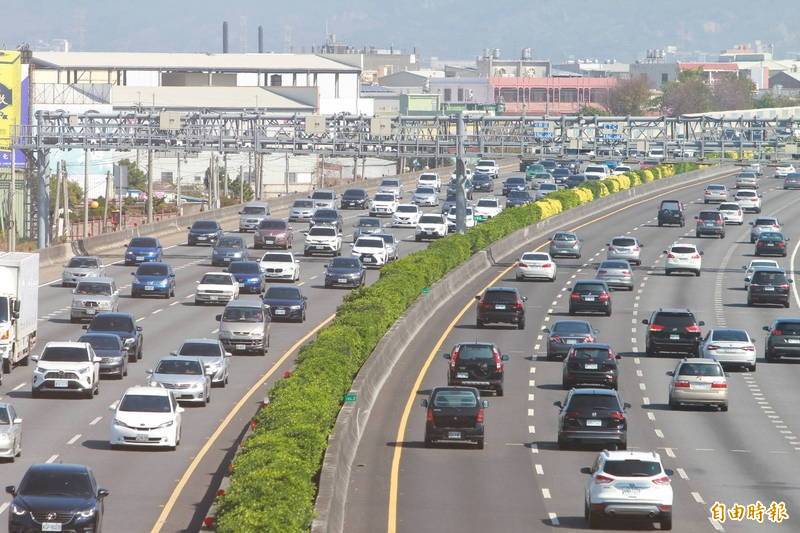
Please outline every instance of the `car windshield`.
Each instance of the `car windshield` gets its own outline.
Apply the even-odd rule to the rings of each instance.
[[[222,237],[217,243],[216,247],[221,248],[231,248],[240,249],[244,248],[244,244],[241,238],[235,237]]]
[[[591,334],[591,327],[587,322],[569,321],[563,321],[561,322],[556,322],[551,330],[553,334],[565,335],[576,334]]]
[[[601,269],[626,269],[626,270],[630,268],[630,264],[626,261],[603,261],[598,268]]]
[[[86,295],[105,295],[107,296],[112,294],[112,288],[109,283],[95,282],[79,282],[75,290],[75,294]]]
[[[185,342],[181,347],[177,355],[184,356],[209,357],[218,357],[222,355],[218,344],[209,342]]]
[[[192,230],[210,231],[214,231],[218,229],[217,223],[213,221],[198,221],[192,224]]]
[[[245,206],[242,210],[243,215],[244,214],[265,214],[266,212],[266,208],[262,206]]]
[[[574,359],[592,361],[604,361],[610,359],[608,350],[604,348],[575,348],[572,357]]]
[[[363,218],[359,220],[357,227],[364,228],[375,228],[380,227],[381,223],[379,219],[371,218]]]
[[[395,200],[395,196],[392,194],[376,194],[374,198],[374,201],[383,202],[391,202]]]
[[[608,474],[619,477],[650,477],[658,475],[663,471],[660,463],[655,461],[648,461],[628,459],[629,460],[611,460],[604,462],[603,471]]]
[[[263,322],[263,313],[261,309],[252,307],[227,307],[224,311],[222,318],[223,321],[228,322],[258,323]]]
[[[637,245],[635,239],[624,237],[616,238],[611,241],[612,246],[628,247]]]
[[[6,408],[0,408],[0,425],[10,425],[11,422],[10,419],[8,411]]]
[[[120,403],[118,410],[124,412],[138,412],[161,413],[170,413],[171,409],[169,397],[165,395],[148,395],[126,394]]]
[[[168,274],[168,267],[165,265],[149,264],[139,266],[136,272],[136,276],[164,276]]]
[[[576,236],[572,234],[561,233],[557,233],[553,238],[554,241],[573,241],[577,240]]]
[[[330,268],[339,269],[357,269],[360,267],[360,263],[358,259],[353,258],[349,258],[339,257],[332,260],[329,266]]]
[[[349,189],[344,192],[342,196],[345,198],[364,198],[366,195],[366,191],[359,189]]]
[[[752,198],[756,197],[756,193],[753,191],[740,191],[735,195],[739,198]]]
[[[133,321],[130,317],[124,316],[109,316],[97,315],[90,324],[90,330],[101,331],[133,331]]]
[[[582,282],[574,284],[573,292],[581,294],[588,293],[601,293],[606,291],[605,285],[601,283]]]
[[[493,199],[482,199],[478,201],[477,206],[480,207],[497,207],[498,205],[498,201]]]
[[[84,335],[79,338],[77,342],[85,342],[90,344],[94,350],[119,350],[121,347],[121,342],[118,337],[111,335]]]
[[[720,215],[716,212],[711,212],[705,211],[699,213],[699,217],[701,220],[708,221],[714,221],[719,220]]]
[[[720,365],[716,364],[702,363],[685,363],[681,364],[677,373],[680,376],[724,376],[724,373]]]
[[[487,290],[483,296],[483,301],[488,302],[501,302],[499,303],[508,302],[517,302],[517,295],[515,291],[499,290]]]
[[[336,237],[336,229],[329,227],[323,227],[315,226],[308,232],[308,236],[317,236]]]
[[[279,220],[271,220],[267,219],[260,222],[259,229],[275,229],[282,230],[286,229],[287,225],[285,221]]]
[[[415,192],[416,194],[425,195],[430,195],[435,194],[435,190],[433,188],[427,187],[418,187]]]
[[[90,498],[94,497],[92,484],[88,473],[72,471],[37,469],[26,474],[23,479],[18,490],[19,495],[32,497],[41,496],[64,496],[80,498]]]
[[[383,240],[371,239],[358,239],[354,246],[361,248],[383,248]]]
[[[70,268],[93,268],[99,266],[97,258],[83,257],[74,257],[68,262],[67,267]]]
[[[314,218],[319,219],[334,219],[337,217],[337,213],[335,210],[327,209],[318,209],[314,214]]]
[[[150,238],[132,238],[129,244],[130,247],[156,247],[157,243],[156,239]]]
[[[782,332],[779,334],[786,335],[800,335],[800,322],[793,322],[787,321],[783,322],[779,321],[775,325],[773,329]]]
[[[670,252],[680,254],[692,254],[696,253],[696,249],[694,247],[688,246],[673,246],[670,251]]]
[[[438,408],[453,407],[473,407],[477,406],[477,397],[472,391],[466,390],[447,390],[438,392],[434,395],[433,406]]]
[[[612,395],[584,394],[573,394],[566,411],[604,410],[613,411],[622,411],[621,407],[616,397]]]
[[[416,206],[412,205],[401,205],[397,207],[397,212],[402,213],[414,213],[418,212],[418,208]]]
[[[281,262],[290,263],[293,261],[292,256],[288,254],[270,253],[266,253],[261,260],[263,262]]]
[[[713,191],[723,191],[725,190],[725,186],[723,185],[709,185],[707,188],[708,190]]]
[[[300,208],[313,208],[313,201],[309,200],[297,200],[293,203],[293,207]]]
[[[777,221],[774,219],[764,219],[760,218],[755,220],[754,225],[757,226],[772,226],[777,225]]]
[[[334,197],[334,193],[330,191],[316,191],[312,194],[311,198],[317,200],[332,200]]]
[[[421,224],[442,224],[442,220],[440,216],[434,215],[423,215],[418,222]]]
[[[155,369],[155,373],[160,374],[194,375],[202,375],[202,366],[197,360],[162,360]]]
[[[549,261],[550,259],[547,254],[535,253],[530,253],[522,255],[522,261]]]
[[[299,289],[290,287],[277,287],[273,286],[268,289],[265,294],[264,299],[295,300],[301,300],[301,295]]]
[[[663,326],[666,328],[683,328],[697,324],[693,315],[685,313],[670,313],[662,312],[657,314],[653,322],[655,324]]]
[[[493,360],[494,355],[493,346],[488,344],[462,344],[458,350],[458,358],[460,361],[481,360]]]
[[[236,274],[260,274],[260,267],[258,263],[254,262],[234,262],[229,265],[228,272]]]
[[[711,340],[716,341],[741,342],[748,342],[749,340],[748,336],[746,332],[742,330],[715,330],[711,336]]]
[[[751,262],[748,268],[749,270],[753,270],[760,267],[773,267],[778,268],[777,262],[771,261],[751,261]]]
[[[756,271],[753,275],[751,282],[751,286],[754,285],[786,285],[788,282],[785,273],[781,272],[761,271]]]
[[[208,274],[203,276],[200,283],[210,285],[232,285],[233,282],[230,276],[221,274]]]
[[[85,347],[46,347],[40,358],[41,361],[56,362],[85,362],[89,361],[89,353]]]
[[[737,204],[728,203],[724,203],[719,206],[719,210],[722,211],[738,211],[741,207]]]

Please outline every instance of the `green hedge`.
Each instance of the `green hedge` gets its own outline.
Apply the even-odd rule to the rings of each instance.
[[[630,183],[646,181],[627,176],[615,176],[576,190],[562,190],[549,194],[547,198],[525,206],[506,209],[496,217],[471,229],[464,235],[452,235],[384,267],[378,281],[368,287],[352,291],[340,306],[332,323],[320,331],[316,339],[299,350],[295,369],[289,377],[279,380],[269,392],[270,404],[256,414],[253,421],[255,428],[242,445],[234,460],[229,488],[217,501],[217,532],[303,532],[308,530],[313,519],[318,476],[328,439],[341,406],[343,395],[350,389],[353,379],[385,333],[419,296],[423,288],[429,287],[477,251],[516,231],[559,212],[628,187]],[[673,167],[665,165],[657,175],[670,175],[695,169],[697,165],[682,163]]]

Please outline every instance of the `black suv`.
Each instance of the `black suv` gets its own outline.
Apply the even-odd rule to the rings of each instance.
[[[595,343],[575,344],[568,353],[565,359],[562,372],[562,388],[569,390],[577,385],[585,385],[590,384],[618,389],[618,377],[619,373],[617,360],[621,359],[621,356],[615,353],[608,344]]]
[[[476,444],[479,449],[484,449],[484,409],[488,406],[488,402],[481,399],[478,389],[471,387],[434,387],[428,399],[423,399],[421,405],[427,409],[425,435],[425,447],[432,447],[437,443],[460,443],[471,442]]]
[[[787,308],[790,307],[790,286],[793,282],[782,269],[771,267],[773,268],[759,268],[753,272],[747,291],[747,305],[752,306],[756,304],[777,304],[782,305]]]
[[[365,189],[358,188],[350,189],[345,190],[341,197],[340,203],[341,209],[367,209],[369,202],[369,197]]]
[[[508,355],[502,354],[493,343],[458,343],[450,353],[444,353],[443,357],[449,361],[447,382],[449,386],[470,386],[485,390],[493,390],[497,396],[504,396],[504,362],[509,360]]]
[[[573,315],[579,312],[598,312],[603,313],[607,316],[611,316],[612,312],[612,304],[610,294],[610,290],[606,282],[601,280],[577,280],[571,289],[568,314]]]
[[[774,255],[779,255],[783,257],[787,257],[787,243],[790,239],[784,236],[781,232],[769,231],[762,231],[759,235],[755,243],[755,256]]]
[[[110,333],[118,335],[122,341],[128,356],[129,363],[142,359],[143,351],[143,335],[141,326],[136,326],[134,318],[130,313],[116,312],[105,312],[97,314],[88,325],[84,325],[83,328],[88,333]]]
[[[627,447],[627,424],[625,411],[630,405],[623,402],[617,390],[586,388],[570,390],[564,403],[558,401],[553,404],[560,409],[558,427],[558,445],[559,449],[566,449],[571,443],[608,443],[615,444],[617,449],[624,451]]]
[[[683,228],[685,224],[684,207],[683,203],[677,200],[663,200],[660,205],[658,213],[658,226],[661,227],[665,225],[678,225]]]
[[[474,296],[478,300],[476,326],[481,329],[486,323],[501,323],[516,324],[519,330],[525,328],[525,310],[524,303],[528,297],[521,296],[515,288],[496,287],[487,289],[484,294]]]
[[[342,216],[338,212],[337,210],[328,208],[317,208],[309,221],[309,229],[317,225],[326,225],[335,226],[340,233],[342,232],[343,222]]]
[[[699,347],[701,340],[701,331],[700,327],[706,324],[702,321],[697,321],[693,313],[687,309],[659,309],[658,311],[654,311],[649,319],[643,319],[642,324],[648,325],[646,337],[646,352],[648,356],[656,355],[662,352],[670,352],[685,353],[699,357]]]
[[[764,326],[763,329],[769,333],[765,341],[765,358],[767,362],[777,362],[782,356],[793,357],[800,357],[800,318],[778,318],[773,322],[771,326]]]

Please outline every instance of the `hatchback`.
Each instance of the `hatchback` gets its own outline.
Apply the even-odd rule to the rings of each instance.
[[[158,262],[162,261],[162,257],[163,249],[158,239],[150,237],[135,237],[130,240],[129,244],[125,245],[127,249],[125,253],[124,260],[126,266],[135,265],[145,262]]]
[[[187,244],[190,246],[194,246],[198,244],[213,244],[222,235],[223,231],[219,223],[213,220],[198,220],[188,227]]]
[[[791,291],[791,285],[793,282],[782,269],[768,268],[761,268],[754,271],[749,284],[747,292],[747,305],[752,306],[758,304],[777,304],[782,305],[787,308],[790,307]]]
[[[212,266],[219,266],[226,265],[233,261],[246,261],[250,259],[247,250],[247,245],[242,237],[233,235],[224,235],[217,240],[212,250],[211,259]]]
[[[341,197],[340,204],[341,209],[365,209],[368,207],[369,197],[366,190],[360,188],[346,189]]]
[[[114,412],[110,422],[110,444],[112,449],[118,449],[122,446],[166,447],[174,451],[180,443],[183,407],[179,406],[172,391],[162,387],[146,386],[134,386],[127,389],[120,400],[111,405],[110,410]]]
[[[582,239],[579,239],[575,233],[567,232],[556,232],[550,240],[549,248],[549,252],[552,257],[569,257],[580,258],[581,256]]]
[[[265,248],[278,248],[287,249],[292,248],[293,242],[293,229],[287,220],[274,218],[267,218],[260,222],[254,232],[254,249]]]
[[[608,286],[614,289],[626,289],[632,292],[634,283],[633,278],[632,268],[630,264],[627,260],[605,260],[600,263],[597,269],[595,278],[605,281]]]
[[[512,176],[508,178],[503,182],[502,187],[502,195],[507,196],[510,191],[524,191],[528,190],[528,186],[525,178],[523,177]]]
[[[478,389],[471,387],[435,387],[431,392],[428,399],[423,399],[421,403],[422,407],[426,408],[426,422],[424,442],[426,447],[432,447],[438,443],[474,443],[479,450],[484,448],[485,431],[484,427],[485,419],[484,409],[488,407],[488,402],[481,399]]]
[[[665,262],[665,274],[669,276],[677,272],[689,272],[694,273],[696,277],[701,275],[702,261],[703,252],[698,250],[696,246],[691,244],[683,244],[675,243],[667,250],[663,250],[666,255]]]
[[[564,402],[558,401],[553,404],[560,409],[558,424],[558,449],[565,449],[574,443],[610,444],[615,445],[617,449],[623,450],[627,448],[627,423],[625,412],[631,405],[624,403],[618,391],[611,389],[587,388],[570,389]]]
[[[698,356],[702,326],[706,324],[702,321],[697,321],[694,314],[688,309],[672,309],[662,308],[652,313],[649,319],[643,319],[641,323],[648,326],[646,337],[646,352],[648,356],[658,355],[662,352],[673,352],[686,353]]]
[[[508,193],[506,203],[506,207],[517,207],[525,205],[534,201],[534,197],[527,191],[519,191],[513,190]]]
[[[744,221],[744,211],[738,203],[729,202],[731,203],[721,203],[718,209],[721,214],[722,214],[725,224],[731,224],[742,225]]]
[[[684,405],[709,405],[716,406],[723,411],[728,411],[728,393],[727,380],[722,366],[718,361],[710,359],[683,359],[676,367],[674,371],[668,371],[667,375],[672,377],[669,387],[669,408],[677,409]]]
[[[640,243],[636,237],[619,236],[613,238],[607,245],[606,255],[608,260],[624,260],[631,264],[641,265],[641,249],[645,246]]]
[[[661,227],[668,224],[675,224],[683,227],[685,223],[684,208],[683,203],[677,200],[662,200],[658,213],[658,226]]]
[[[306,318],[307,297],[303,295],[300,288],[296,286],[272,286],[268,288],[263,297],[263,304],[272,319],[289,321],[304,322]]]
[[[714,359],[724,365],[736,365],[745,367],[753,373],[756,369],[756,352],[754,342],[745,329],[717,328],[710,331],[703,340],[701,346],[701,355],[706,358]]]
[[[781,232],[767,231],[762,231],[756,240],[754,252],[756,256],[771,255],[779,255],[786,258],[787,252],[787,243],[790,239],[784,236]]]
[[[618,378],[619,374],[618,363],[621,356],[615,353],[608,344],[594,343],[581,343],[573,346],[565,357],[562,369],[562,388],[568,390],[576,386],[592,385],[609,387],[614,389],[618,389]]]
[[[571,315],[581,312],[599,312],[611,317],[612,311],[612,304],[609,286],[605,281],[598,279],[593,280],[577,280],[571,288],[567,286],[570,291],[570,295],[568,312]]]
[[[176,276],[172,267],[166,263],[149,263],[140,265],[135,272],[131,273],[133,277],[133,281],[131,285],[131,297],[135,298],[143,296],[157,296],[169,298],[175,295],[176,285]]]
[[[800,318],[792,318],[785,317],[776,319],[770,326],[763,326],[763,330],[769,333],[765,341],[765,358],[767,362],[777,362],[782,356],[791,357],[800,357]]]
[[[695,217],[696,223],[695,237],[699,238],[707,235],[716,236],[724,240],[725,236],[725,221],[722,215],[719,211],[702,211]]]
[[[476,324],[477,328],[482,328],[488,323],[502,323],[515,324],[519,330],[525,328],[525,310],[524,303],[528,298],[522,295],[514,288],[495,287],[487,289],[482,295],[476,295],[474,299],[478,300]]]
[[[504,390],[504,362],[509,360],[509,356],[501,353],[494,343],[458,343],[450,353],[444,353],[443,358],[449,361],[447,379],[448,386],[469,386],[484,390],[493,390],[496,396],[503,396]]]
[[[736,192],[733,199],[737,204],[739,204],[744,212],[748,212],[761,213],[761,201],[762,195],[752,190],[741,190]]]
[[[523,253],[517,264],[516,273],[516,280],[520,281],[530,279],[544,279],[554,283],[557,272],[557,266],[548,253],[536,252],[527,252]]]
[[[548,336],[547,342],[546,357],[548,361],[565,357],[571,348],[576,345],[596,342],[596,338],[598,331],[591,326],[587,321],[581,320],[558,320],[549,328],[544,326],[543,330]]]

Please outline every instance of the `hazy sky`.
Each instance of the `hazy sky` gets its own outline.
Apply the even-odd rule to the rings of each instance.
[[[5,22],[0,43],[10,48],[24,42],[62,38],[69,39],[73,50],[98,51],[221,51],[221,22],[229,21],[231,51],[255,51],[257,25],[264,25],[266,50],[277,51],[299,50],[324,42],[326,29],[347,44],[410,49],[415,46],[423,56],[470,59],[485,48],[500,48],[504,57],[517,57],[523,47],[532,47],[535,57],[560,61],[570,56],[612,58],[627,62],[643,55],[645,49],[676,45],[682,50],[716,52],[731,45],[759,40],[774,44],[777,56],[800,52],[800,0],[654,0],[508,0],[497,2],[470,0],[367,0],[278,2],[273,0],[137,0],[9,0],[4,7]]]

